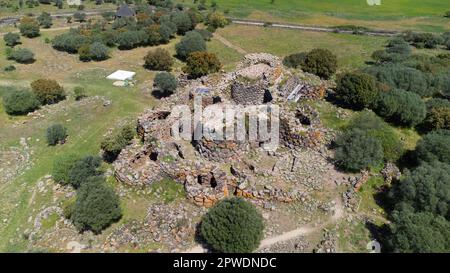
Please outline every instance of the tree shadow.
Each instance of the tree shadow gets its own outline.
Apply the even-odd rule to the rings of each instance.
[[[375,240],[379,242],[381,246],[381,252],[391,252],[388,241],[391,231],[389,225],[385,224],[383,224],[380,226],[377,225],[371,221],[366,221],[365,226],[368,229],[370,233],[370,237]]]
[[[160,99],[171,96],[173,92],[167,91],[156,89],[152,91],[152,94],[155,98]]]

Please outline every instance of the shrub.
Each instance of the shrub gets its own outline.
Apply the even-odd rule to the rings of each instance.
[[[47,143],[52,146],[56,145],[57,144],[62,144],[65,142],[67,135],[67,130],[63,125],[59,124],[54,124],[48,128],[47,129],[47,133],[46,137],[47,139]]]
[[[147,36],[143,40],[143,42],[149,45],[157,45],[161,43],[162,42],[162,38],[160,32],[160,26],[158,25],[149,25],[145,30],[145,32]]]
[[[206,18],[206,25],[207,25],[216,29],[225,27],[228,23],[228,21],[225,17],[223,13],[216,11],[212,11],[214,12],[209,13]]]
[[[176,78],[171,74],[167,72],[159,72],[155,77],[154,81],[154,85],[162,91],[166,93],[173,93],[176,89],[178,85],[178,82]]]
[[[89,47],[89,52],[92,60],[99,61],[105,60],[109,58],[109,50],[107,46],[100,42],[93,42]]]
[[[398,136],[395,130],[374,113],[370,111],[364,111],[357,114],[350,122],[346,130],[358,129],[366,132],[370,136],[375,138],[381,143],[383,150],[384,157],[387,161],[391,162],[395,162],[402,156],[405,151],[403,145]]]
[[[450,219],[450,165],[436,161],[429,164],[427,163],[423,163],[411,172],[407,172],[403,179],[398,183],[396,183],[389,193],[390,198],[396,202],[397,209],[406,208],[411,208],[417,212],[429,212]]]
[[[76,201],[71,214],[71,219],[75,226],[80,231],[90,230],[95,233],[99,233],[104,229],[114,222],[120,219],[122,214],[119,199],[114,190],[105,185],[104,178],[100,177],[91,177],[80,187],[77,193]]]
[[[37,18],[38,23],[39,21],[39,25],[45,28],[49,28],[51,27],[53,23],[52,22],[52,18],[49,13],[45,12],[42,12]]]
[[[356,110],[360,110],[371,106],[375,103],[378,93],[377,87],[374,79],[369,75],[362,73],[347,73],[337,78],[336,97],[341,101],[347,106]]]
[[[143,30],[142,32],[138,31],[126,31],[124,32],[120,32],[117,36],[116,42],[118,45],[119,49],[131,49],[136,47],[140,45],[144,42],[143,36],[147,36]]]
[[[194,52],[189,54],[186,65],[183,69],[184,72],[189,74],[189,76],[193,78],[197,78],[208,74],[217,72],[221,69],[222,65],[221,65],[220,61],[214,53],[202,52]]]
[[[284,57],[283,62],[284,65],[291,68],[298,68],[304,66],[305,61],[307,53],[301,52],[303,53],[295,53]]]
[[[88,156],[78,160],[73,164],[68,173],[68,180],[70,184],[75,188],[79,188],[82,184],[86,182],[89,177],[101,175],[101,171],[98,170],[101,164],[101,158],[97,156]]]
[[[52,178],[56,182],[63,185],[67,185],[70,184],[69,179],[69,173],[72,168],[76,162],[80,159],[79,155],[73,154],[62,154],[62,155],[55,158],[53,162]]]
[[[305,58],[304,63],[301,69],[307,72],[312,73],[320,77],[325,79],[329,79],[336,71],[337,67],[337,60],[336,56],[326,49],[314,49],[308,53]]]
[[[234,198],[225,199],[221,201],[207,212],[202,220],[200,230],[201,235],[205,240],[214,250],[225,253],[248,253],[254,251],[258,247],[263,236],[263,232],[264,226],[262,216],[252,204],[241,198],[233,197]]]
[[[36,19],[26,16],[22,17],[19,23],[19,29],[21,34],[26,37],[31,38],[39,36],[40,34],[39,24]]]
[[[164,49],[158,48],[156,49],[148,52],[146,56],[144,58],[145,63],[144,66],[148,69],[162,71],[170,71],[172,66],[174,62],[173,59],[168,51]]]
[[[17,89],[8,87],[6,93],[3,97],[3,105],[7,114],[12,115],[21,115],[26,114],[35,110],[39,108],[39,102],[34,94],[30,91],[26,89]]]
[[[79,22],[84,22],[86,18],[86,14],[83,12],[78,11],[74,13],[73,16],[74,19]]]
[[[86,92],[85,88],[81,87],[82,86],[78,86],[74,88],[74,96],[76,101],[78,101],[86,97]]]
[[[371,167],[375,167],[381,164],[384,156],[381,144],[379,140],[371,136],[366,132],[359,129],[351,129],[340,135],[336,140],[337,148],[335,154],[335,160],[338,166],[347,171],[359,171]]]
[[[90,46],[87,44],[85,44],[78,48],[78,52],[79,58],[81,61],[86,62],[90,61],[92,57],[90,53]]]
[[[12,47],[20,43],[20,36],[18,34],[9,32],[10,33],[5,34],[3,37],[4,40],[6,45]]]
[[[135,130],[132,126],[127,125],[119,129],[118,131],[104,139],[101,144],[101,148],[104,152],[104,156],[107,161],[111,161],[115,160],[123,148],[130,144],[132,139],[134,138]]]
[[[387,46],[387,50],[385,50],[389,53],[392,53],[404,55],[408,55],[411,53],[411,49],[410,45],[402,38],[398,37],[390,40]]]
[[[67,32],[69,33],[63,33],[65,34],[58,35],[53,39],[52,44],[53,48],[70,53],[78,53],[78,51],[81,46],[89,44],[89,42],[88,38],[72,31]]]
[[[51,104],[56,103],[64,99],[65,99],[65,93],[63,87],[58,84],[55,80],[45,79],[39,79],[32,82],[31,85],[32,90],[41,104],[45,105],[46,104]]]
[[[376,112],[381,116],[388,120],[400,125],[409,126],[414,126],[422,122],[425,117],[426,113],[426,109],[425,104],[422,100],[419,95],[399,89],[395,89],[388,92],[380,93],[379,99],[375,108]]]
[[[14,49],[10,51],[7,55],[8,55],[8,59],[10,59],[23,64],[32,63],[34,60],[34,54],[31,50],[24,48],[20,48],[18,49]]]
[[[202,36],[197,32],[193,31],[190,31],[183,37],[179,43],[175,46],[178,57],[182,59],[186,59],[190,53],[198,51],[206,51],[206,43]]]
[[[194,31],[199,33],[203,38],[206,41],[210,41],[213,36],[213,34],[209,31],[206,29],[195,29]]]
[[[437,160],[445,163],[450,164],[450,130],[437,130],[429,133],[424,136],[418,143],[416,147],[416,155],[419,160],[427,162],[431,162]]]
[[[426,103],[427,107],[427,112],[426,117],[423,123],[423,128],[429,131],[434,130],[443,129],[450,130],[450,103],[448,100],[440,99],[432,99]]]
[[[7,65],[9,66],[5,66],[3,70],[7,72],[15,71],[16,69],[17,68],[13,65]]]
[[[177,28],[177,32],[179,35],[183,35],[187,32],[192,29],[192,22],[190,17],[187,13],[183,12],[176,12],[171,15],[171,21],[175,24]]]
[[[159,28],[159,32],[160,38],[162,43],[166,43],[169,42],[170,38],[172,38],[176,32],[176,26],[171,22],[167,22],[162,24],[161,24]]]

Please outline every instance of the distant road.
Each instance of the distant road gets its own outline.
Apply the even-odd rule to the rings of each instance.
[[[232,23],[237,24],[255,26],[264,26],[278,28],[292,29],[296,29],[306,31],[339,33],[354,34],[352,30],[341,30],[334,28],[330,27],[318,26],[312,26],[296,24],[281,23],[260,21],[256,20],[251,20],[235,18],[228,18]],[[363,31],[358,35],[381,36],[385,36],[390,37],[394,36],[399,33],[395,31],[381,30],[371,30],[369,31]],[[20,20],[21,16],[13,16],[7,17],[0,18],[0,26],[5,25],[12,25]],[[100,10],[87,10],[83,11],[87,16],[99,15],[104,12],[114,12],[116,9],[104,9]],[[72,16],[75,12],[62,12],[60,13],[55,13],[51,14],[52,17],[57,18]]]

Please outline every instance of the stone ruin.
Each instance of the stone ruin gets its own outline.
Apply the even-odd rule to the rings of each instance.
[[[323,98],[325,94],[326,90],[325,85],[315,86],[311,84],[301,80],[297,76],[293,76],[288,79],[284,85],[280,86],[279,91],[279,95],[289,101],[298,102],[296,101],[307,99],[313,100]]]
[[[148,185],[167,177],[184,185],[187,197],[198,206],[210,207],[219,200],[227,196],[234,195],[252,199],[256,202],[276,201],[281,202],[292,202],[302,197],[300,193],[290,191],[289,183],[283,181],[283,174],[275,178],[281,181],[279,186],[270,185],[270,177],[263,173],[264,180],[247,161],[250,153],[257,156],[269,153],[260,147],[263,142],[256,142],[228,140],[216,140],[205,137],[199,140],[172,140],[171,124],[180,117],[173,116],[171,110],[174,105],[184,104],[193,109],[194,95],[202,93],[202,106],[226,104],[237,105],[262,104],[267,102],[266,98],[268,91],[280,105],[280,139],[282,145],[292,150],[318,147],[323,144],[325,132],[319,121],[318,113],[310,106],[298,104],[293,108],[288,98],[295,91],[300,94],[299,99],[314,99],[320,97],[324,89],[318,85],[302,83],[298,78],[292,77],[282,86],[282,75],[289,73],[283,69],[280,59],[270,54],[247,54],[234,72],[212,75],[194,80],[184,79],[178,90],[172,96],[162,99],[156,108],[145,111],[138,119],[137,131],[143,143],[137,141],[123,150],[114,163],[115,175],[119,181],[131,185]],[[278,175],[275,167],[271,175]],[[264,185],[258,185],[262,180],[267,181]],[[276,158],[276,152],[271,155]]]

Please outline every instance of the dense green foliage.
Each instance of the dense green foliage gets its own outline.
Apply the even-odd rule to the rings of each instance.
[[[166,93],[173,93],[176,89],[178,85],[178,82],[176,78],[171,74],[167,72],[161,72],[156,75],[154,80],[154,84],[157,88]]]
[[[70,184],[69,179],[69,173],[72,168],[77,161],[80,160],[80,156],[75,154],[63,154],[59,156],[58,156],[54,159],[53,164],[52,177],[54,181],[63,185],[67,185]]]
[[[324,79],[328,79],[336,72],[337,68],[337,59],[335,55],[326,49],[314,49],[307,53],[302,66],[302,70],[316,75]]]
[[[39,24],[37,20],[31,17],[25,16],[26,17],[22,17],[19,23],[19,29],[21,34],[26,37],[31,38],[39,36],[40,34]]]
[[[44,28],[49,28],[51,27],[53,23],[52,22],[52,18],[50,14],[46,12],[42,12],[37,18],[37,21],[40,23],[38,24]]]
[[[212,249],[216,251],[227,253],[246,253],[254,251],[258,247],[260,242],[263,237],[263,231],[264,227],[263,220],[261,215],[252,204],[240,198],[235,197],[226,199],[221,201],[208,211],[203,218],[201,224],[200,232],[202,236]]]
[[[177,56],[182,59],[186,59],[190,53],[200,51],[206,51],[206,43],[202,36],[197,32],[193,31],[190,31],[186,33],[186,34],[181,40],[175,47],[176,48]]]
[[[54,124],[47,128],[47,132],[46,136],[47,142],[49,145],[53,146],[57,144],[63,144],[65,141],[67,137],[67,130],[63,125],[59,124]]]
[[[212,11],[214,12],[209,13],[206,18],[205,24],[215,29],[224,27],[229,23],[227,19],[225,17],[223,13],[216,11]]]
[[[7,89],[3,98],[3,105],[7,114],[12,115],[21,115],[26,114],[35,110],[40,106],[39,102],[34,94],[30,90],[26,89],[20,89],[9,87],[4,87]]]
[[[86,179],[80,188],[78,189],[76,201],[72,211],[70,217],[77,229],[81,231],[91,230],[95,233],[99,233],[104,229],[114,222],[120,219],[122,215],[119,198],[111,188],[105,185],[104,177],[95,176]]]
[[[283,64],[288,67],[295,68],[299,68],[303,66],[305,62],[305,60],[307,53],[303,52],[301,53],[296,53],[285,56],[283,60]]]
[[[429,133],[424,136],[418,143],[416,149],[417,159],[427,162],[431,162],[437,160],[445,163],[450,164],[450,130],[437,130]]]
[[[387,92],[380,93],[380,95],[375,108],[376,113],[387,120],[403,126],[414,126],[422,122],[425,117],[426,113],[426,109],[425,104],[417,94],[398,89],[394,89]]]
[[[86,91],[84,87],[78,86],[74,88],[74,97],[76,101],[80,100],[86,97]]]
[[[135,130],[132,126],[126,125],[121,128],[109,136],[104,139],[101,144],[101,147],[104,152],[104,157],[107,161],[111,161],[115,160],[123,148],[130,144],[132,139],[134,138]]]
[[[3,36],[3,40],[4,40],[6,45],[12,47],[20,43],[20,35],[17,35],[19,34],[9,32]]]
[[[56,103],[62,100],[66,97],[63,87],[58,84],[55,80],[45,79],[39,79],[32,82],[31,85],[32,90],[41,104],[45,105],[46,104],[51,104]]]
[[[144,65],[147,69],[163,71],[170,71],[174,61],[172,57],[168,51],[164,49],[158,48],[156,49],[148,52],[146,56],[144,58],[145,63]]]
[[[432,99],[426,102],[427,112],[426,117],[422,125],[423,129],[430,131],[440,129],[450,130],[450,101],[442,99]]]
[[[186,65],[183,69],[183,71],[193,78],[197,78],[208,74],[217,72],[221,69],[222,65],[221,65],[220,61],[214,53],[202,52],[194,52],[190,53],[186,61]]]
[[[20,48],[16,49],[12,49],[7,52],[7,57],[8,59],[16,61],[16,62],[25,64],[34,62],[34,54],[31,50],[24,48]]]
[[[369,75],[361,73],[345,73],[347,74],[340,75],[337,80],[336,95],[337,98],[348,107],[357,110],[361,110],[367,107],[373,106],[377,98],[378,94],[378,90],[374,79]]]
[[[89,177],[96,176],[100,175],[102,173],[98,169],[101,164],[101,158],[97,156],[88,156],[78,160],[73,164],[68,173],[68,178],[69,184],[75,188],[79,188],[82,184],[86,182]]]

